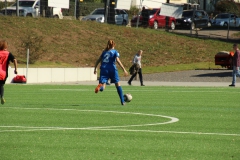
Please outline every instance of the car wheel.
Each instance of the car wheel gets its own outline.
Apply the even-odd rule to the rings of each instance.
[[[175,23],[173,22],[171,22],[171,27],[170,25],[172,31],[173,30],[175,29]]]
[[[195,28],[195,23],[192,23],[191,25],[191,29],[194,30]]]
[[[228,23],[226,22],[222,25],[225,27],[229,26],[228,25]]]
[[[54,15],[53,18],[58,19],[59,19],[58,15]]]
[[[28,17],[32,17],[32,14],[29,13],[25,16]]]
[[[158,25],[157,21],[154,21],[153,29],[154,27],[154,29],[158,29]]]

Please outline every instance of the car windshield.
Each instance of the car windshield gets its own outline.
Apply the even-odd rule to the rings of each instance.
[[[157,9],[152,9],[154,10],[149,10],[149,15],[154,15],[156,13]]]
[[[193,11],[185,11],[182,13],[182,17],[192,17],[193,13]]]
[[[32,7],[34,3],[34,1],[19,1],[19,6],[22,7]],[[15,6],[18,4],[16,3],[14,4],[12,5]]]
[[[150,15],[154,15],[156,13],[157,9],[146,9],[147,14]],[[142,10],[140,13],[139,11],[139,15],[142,15]]]
[[[91,14],[92,15],[105,15],[104,9],[98,9],[94,10]]]

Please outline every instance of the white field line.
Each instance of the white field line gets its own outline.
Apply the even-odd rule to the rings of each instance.
[[[9,109],[26,110],[50,110],[71,111],[88,112],[98,112],[109,113],[126,114],[138,115],[143,116],[160,117],[170,119],[170,121],[157,123],[143,124],[126,125],[118,126],[113,126],[95,127],[88,127],[83,129],[100,129],[119,128],[130,127],[149,126],[160,125],[174,123],[178,121],[179,121],[179,119],[174,117],[166,116],[162,115],[150,114],[139,113],[133,112],[128,112],[112,111],[94,110],[87,110],[69,109],[64,109],[46,108],[27,108],[9,107],[1,107],[0,109],[2,108]],[[11,128],[9,127],[18,128],[28,128],[29,127],[19,126],[0,126],[0,128]],[[51,127],[31,127],[30,128],[38,128],[49,130],[49,128],[51,129]],[[52,127],[52,128],[57,129],[62,129],[62,127]],[[5,130],[5,132],[9,131],[10,130]],[[4,132],[2,131],[0,131],[0,132]],[[74,127],[73,129],[75,129]]]
[[[236,134],[220,133],[213,133],[195,132],[189,132],[171,131],[164,131],[146,130],[138,130],[126,129],[122,129],[103,127],[95,127],[77,128],[73,128],[55,127],[34,127],[16,126],[0,126],[0,128],[22,128],[24,129],[4,130],[0,131],[1,132],[24,132],[41,131],[48,131],[65,130],[87,130],[104,131],[112,131],[129,132],[139,132],[156,133],[161,133],[178,134],[187,134],[204,135],[210,135],[227,136],[240,136],[240,134]]]
[[[240,93],[240,89],[239,91],[226,91],[222,90],[224,91],[215,90],[217,91],[211,90],[212,91],[208,90],[203,91],[193,90],[188,90],[182,91],[174,90],[168,89],[170,90],[166,90],[166,92],[173,92],[186,93],[184,92],[189,93],[187,92],[192,93],[206,93],[204,92],[213,93]],[[81,91],[88,91],[93,92],[93,90],[91,89],[41,89],[44,91],[72,91],[76,92]],[[155,89],[153,90],[148,89],[146,90],[142,90],[141,88],[141,91],[155,92],[159,92],[160,91]],[[133,92],[139,92],[139,90],[135,89],[137,90],[131,89],[127,89],[123,91],[128,92],[130,91]],[[103,91],[112,92],[116,92],[116,89],[109,89],[107,88]]]
[[[47,131],[66,130],[93,130],[102,131],[100,130],[109,131],[113,131],[132,132],[139,132],[158,133],[163,133],[182,134],[187,134],[206,135],[211,135],[230,136],[240,136],[240,134],[217,133],[213,133],[193,132],[189,132],[169,131],[164,131],[146,130],[142,130],[122,129],[117,129],[120,128],[132,127],[141,126],[149,126],[167,124],[178,122],[179,120],[178,118],[160,115],[150,114],[139,113],[131,112],[108,111],[96,110],[87,110],[69,109],[65,109],[45,108],[27,108],[9,107],[0,107],[3,109],[17,109],[36,110],[54,110],[71,111],[90,112],[99,112],[110,113],[129,114],[138,115],[153,116],[172,119],[170,121],[166,122],[159,123],[145,124],[132,125],[116,126],[95,127],[72,128],[62,127],[42,127],[12,126],[0,126],[0,128],[17,128],[19,129],[7,130],[0,130],[0,132],[20,132],[39,131]]]

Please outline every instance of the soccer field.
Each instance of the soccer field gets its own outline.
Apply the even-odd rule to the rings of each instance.
[[[121,105],[117,92],[114,85],[108,86],[105,91],[97,94],[93,93],[96,86],[68,85],[33,85],[11,84],[5,86],[5,95],[6,103],[0,106],[0,160],[6,160],[31,159],[58,160],[79,159],[88,160],[100,159],[107,160],[107,159],[152,160],[240,160],[240,88],[216,87],[179,87],[149,86],[142,87],[138,86],[123,86],[124,93],[131,93],[134,99],[125,106]]]

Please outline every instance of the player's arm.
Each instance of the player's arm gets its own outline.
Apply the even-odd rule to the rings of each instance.
[[[125,69],[119,58],[117,56],[116,60],[117,62],[124,72],[124,75],[127,76],[128,74],[128,73]]]
[[[96,69],[98,65],[101,61],[101,55],[97,61],[96,61],[94,70],[94,74],[96,74],[97,73]]]

